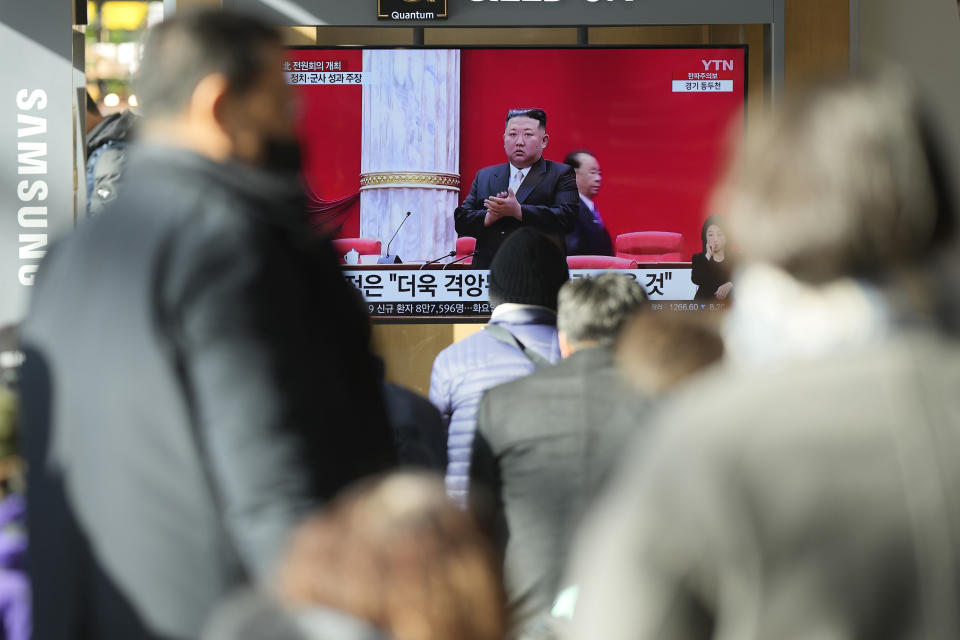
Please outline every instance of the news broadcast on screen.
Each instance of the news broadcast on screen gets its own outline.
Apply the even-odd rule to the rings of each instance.
[[[304,148],[304,177],[313,224],[332,238],[346,278],[361,292],[374,319],[485,319],[491,311],[487,290],[488,267],[502,239],[521,226],[532,226],[552,238],[566,253],[572,279],[614,270],[641,283],[654,310],[707,312],[725,309],[735,298],[729,282],[737,245],[722,219],[710,214],[710,192],[720,173],[730,137],[740,134],[744,122],[747,47],[550,48],[290,48],[284,70],[299,99],[299,125]]]

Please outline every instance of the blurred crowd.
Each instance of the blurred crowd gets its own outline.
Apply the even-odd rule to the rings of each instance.
[[[308,226],[297,180],[298,149],[291,108],[278,33],[254,19],[219,11],[177,15],[150,30],[136,88],[143,115],[114,117],[96,145],[107,164],[87,175],[98,212],[49,251],[18,334],[0,333],[0,616],[5,638],[397,640],[880,638],[959,638],[960,619],[960,368],[954,194],[928,118],[907,80],[887,70],[819,84],[752,120],[732,149],[703,230],[703,289],[737,297],[725,315],[653,313],[638,282],[615,272],[571,281],[562,247],[523,226],[505,240],[490,265],[491,320],[483,329],[443,350],[433,364],[429,399],[384,381],[384,365],[370,352],[370,326],[328,243]],[[730,248],[736,248],[735,272],[713,273],[709,261]]]

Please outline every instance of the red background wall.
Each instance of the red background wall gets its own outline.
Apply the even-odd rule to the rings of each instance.
[[[561,162],[569,150],[586,147],[594,152],[601,164],[605,182],[595,202],[612,235],[637,230],[679,231],[685,235],[688,255],[700,250],[700,225],[707,214],[708,196],[721,168],[729,122],[739,123],[744,100],[745,52],[741,49],[464,49],[461,58],[461,157],[462,195],[466,195],[477,169],[505,161],[502,139],[505,112],[512,107],[539,107],[547,110],[550,139],[544,157]],[[335,199],[357,192],[360,166],[361,87],[301,86],[301,128],[305,143],[305,172],[308,183],[322,199]],[[720,78],[735,78],[733,93],[672,93],[672,79],[704,71],[702,60],[733,60],[734,72],[721,72]],[[361,68],[362,53],[356,50],[291,50],[291,60],[341,60],[353,70]],[[339,235],[356,236],[359,228],[359,204],[355,204]]]
[[[299,129],[303,146],[304,177],[308,185],[319,198],[326,200],[335,200],[358,192],[361,161],[362,103],[362,87],[358,85],[301,85],[295,87],[299,105],[298,111]],[[290,61],[340,61],[344,73],[362,70],[362,50],[341,49],[337,50],[292,50],[288,52]],[[359,233],[359,201],[348,209],[345,222],[337,235],[341,237],[357,237]]]

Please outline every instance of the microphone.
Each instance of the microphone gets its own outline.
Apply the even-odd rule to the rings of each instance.
[[[411,214],[411,212],[407,211],[405,216],[388,242],[385,254],[376,262],[379,264],[392,264],[401,263],[402,261],[398,256],[390,254],[390,247],[392,242],[396,237],[400,230]]]
[[[471,253],[463,256],[459,258],[444,265],[441,270],[445,270],[449,266],[466,260],[477,256],[479,252],[475,251]]]
[[[438,258],[424,263],[418,270],[422,270],[426,266],[437,263],[449,257],[453,257],[457,254],[455,250],[451,250],[450,252]]]

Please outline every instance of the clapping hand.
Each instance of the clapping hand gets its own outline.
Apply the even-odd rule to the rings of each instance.
[[[484,205],[489,215],[495,216],[496,220],[502,217],[512,217],[521,220],[521,208],[513,190],[509,188],[507,192],[502,192],[494,196],[490,196],[484,201]]]

